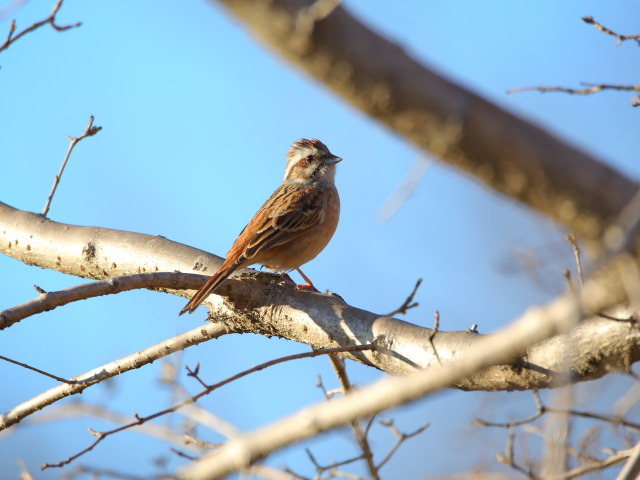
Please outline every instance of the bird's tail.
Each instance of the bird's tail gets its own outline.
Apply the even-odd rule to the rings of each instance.
[[[204,283],[179,313],[181,315],[187,312],[193,313],[196,309],[207,297],[211,293],[221,285],[239,266],[239,265],[234,262],[226,265],[227,261],[221,268]]]

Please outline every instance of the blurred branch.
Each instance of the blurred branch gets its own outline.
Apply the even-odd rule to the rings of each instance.
[[[42,215],[46,216],[48,212],[54,195],[72,151],[77,143],[78,143],[83,139],[87,137],[92,136],[99,132],[103,128],[98,126],[94,127],[93,125],[94,117],[90,116],[89,122],[83,134],[78,137],[73,137],[69,136],[70,144],[67,151],[58,174],[55,176],[53,185],[50,193],[42,213]]]
[[[366,433],[362,428],[358,419],[351,421],[351,426],[353,434],[362,452],[362,457],[367,465],[367,469],[372,479],[376,480],[380,480],[378,469],[375,464],[370,444]],[[329,355],[329,359],[340,383],[344,395],[347,395],[354,390],[348,376],[344,362],[341,358],[333,355]]]
[[[615,44],[618,46],[623,42],[627,40],[635,40],[639,46],[640,44],[640,34],[628,35],[622,35],[615,32],[609,29],[598,22],[594,20],[593,16],[586,16],[581,18],[584,22],[592,25],[600,31],[608,35],[615,37],[619,41]]]
[[[561,87],[548,87],[544,86],[526,87],[518,87],[507,90],[508,94],[519,93],[527,91],[537,91],[542,93],[553,92],[561,92],[571,94],[583,95],[592,94],[607,90],[628,91],[640,91],[640,84],[632,85],[591,84],[582,82],[585,88],[580,89]],[[632,101],[632,106],[640,106],[640,97],[634,97],[630,100]]]
[[[248,0],[215,0],[216,4],[223,4],[266,44],[367,115],[377,120],[424,150],[473,175],[493,188],[524,203],[567,226],[590,248],[596,248],[602,232],[637,190],[638,185],[597,159],[570,146],[547,132],[438,74],[402,48],[370,29],[356,18],[342,4],[335,7],[328,16],[316,22],[304,41],[307,48],[299,49],[297,21],[310,3],[305,0],[274,0],[267,2]]]
[[[46,463],[39,469],[58,468],[67,465],[92,450],[105,439],[110,436],[131,428],[145,424],[150,421],[178,410],[186,406],[194,404],[196,401],[221,387],[250,374],[281,363],[298,359],[307,358],[328,354],[336,353],[340,351],[347,351],[371,349],[372,345],[360,345],[328,350],[307,352],[279,358],[260,364],[214,384],[208,385],[201,380],[198,372],[199,368],[192,370],[188,368],[189,375],[197,380],[205,388],[200,392],[166,409],[144,417],[134,414],[135,420],[113,429],[101,432],[89,429],[89,432],[97,438],[86,448],[62,461],[52,464]]]
[[[50,14],[47,18],[31,25],[15,35],[16,25],[15,20],[12,20],[10,26],[7,38],[0,46],[0,52],[7,49],[10,45],[26,34],[31,32],[47,24],[51,25],[51,27],[57,31],[62,31],[77,27],[81,25],[81,21],[76,23],[64,26],[57,25],[55,22],[55,17],[62,5],[63,0],[58,0]]]
[[[72,378],[71,380],[79,383],[70,384],[62,384],[44,392],[0,415],[0,430],[4,430],[43,408],[69,396],[82,393],[86,388],[123,373],[151,363],[168,355],[211,339],[219,337],[230,332],[228,328],[220,324],[209,323],[140,351],[128,356],[104,365]]]
[[[597,84],[592,84],[582,83],[587,87],[582,89],[578,89],[559,87],[546,87],[542,86],[532,87],[520,87],[509,89],[506,93],[517,93],[527,91],[552,92],[562,92],[572,94],[578,94],[583,95],[595,93],[605,90],[639,91],[640,91],[640,84],[634,85],[619,85]]]

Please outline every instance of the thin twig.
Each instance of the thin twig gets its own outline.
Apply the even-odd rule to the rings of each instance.
[[[63,0],[58,0],[50,14],[46,19],[37,22],[26,28],[16,35],[14,36],[16,28],[15,19],[11,22],[8,35],[6,39],[2,45],[0,45],[0,52],[7,49],[12,44],[24,35],[37,29],[47,24],[50,24],[52,28],[58,31],[62,31],[80,26],[81,22],[64,26],[57,25],[55,22],[55,17],[63,2]]]
[[[57,291],[46,292],[42,289],[35,288],[41,294],[37,297],[22,304],[0,311],[0,330],[7,328],[26,318],[42,312],[49,311],[72,302],[104,295],[115,294],[126,291],[145,288],[151,289],[158,288],[166,288],[178,290],[191,288],[195,289],[208,277],[199,274],[172,272],[154,272],[115,277],[74,286]]]
[[[565,238],[571,245],[573,250],[578,276],[579,284],[581,288],[583,287],[584,279],[581,257],[581,252],[577,238],[574,232],[565,236]]]
[[[68,384],[80,384],[86,382],[74,380],[68,380],[64,378],[55,375],[31,366],[3,356],[0,356],[0,360],[8,362],[36,372],[40,374],[48,377],[60,382]]]
[[[600,31],[608,35],[615,37],[619,41],[615,44],[618,46],[623,42],[627,40],[635,40],[640,46],[640,34],[628,35],[622,35],[615,32],[609,29],[598,22],[594,20],[593,16],[586,16],[581,18],[584,22],[592,25]]]
[[[351,425],[354,436],[361,450],[371,478],[375,480],[380,480],[379,474],[373,459],[373,454],[366,434],[363,430],[358,419],[351,422]],[[353,388],[347,374],[344,362],[340,357],[333,355],[329,355],[329,359],[342,387],[344,394],[347,394]]]
[[[432,348],[434,352],[434,354],[439,363],[441,363],[437,350],[433,341],[439,329],[439,325],[440,317],[439,311],[436,310],[434,314],[434,323],[433,328],[430,334],[428,339]]]
[[[410,433],[403,433],[399,431],[392,420],[381,420],[380,424],[388,428],[396,437],[396,441],[395,443],[381,462],[377,466],[378,470],[382,468],[393,456],[400,446],[407,440],[411,438],[420,434],[427,429],[430,425],[429,423],[425,424],[417,429]]]
[[[55,176],[53,185],[45,206],[42,215],[46,216],[49,210],[51,202],[55,193],[71,153],[76,144],[86,137],[93,136],[103,128],[99,126],[93,126],[94,117],[90,116],[89,122],[83,134],[78,137],[73,137],[69,136],[70,143],[58,174]]]
[[[202,397],[220,388],[225,385],[250,374],[281,363],[302,358],[308,358],[327,354],[368,350],[375,349],[374,345],[356,345],[353,346],[319,350],[292,355],[276,359],[260,364],[223,380],[215,384],[208,385],[200,392],[168,408],[145,417],[142,417],[134,413],[135,420],[129,423],[108,431],[100,432],[89,429],[89,432],[97,438],[86,448],[62,461],[52,464],[46,463],[40,467],[40,470],[51,468],[59,468],[69,464],[78,458],[92,450],[107,437],[117,433],[145,423],[154,419],[176,411],[183,407],[193,404]],[[190,375],[199,380],[200,384],[207,385],[198,378],[197,372],[192,370]]]
[[[582,82],[585,88],[578,89],[574,88],[558,87],[535,86],[533,87],[518,87],[507,90],[508,94],[525,92],[526,91],[537,91],[542,93],[555,92],[562,92],[570,94],[583,95],[594,94],[606,90],[629,91],[640,91],[640,84],[632,85],[593,84],[586,83]]]
[[[422,282],[422,278],[419,278],[416,283],[410,295],[408,296],[400,307],[385,315],[384,316],[388,317],[392,317],[399,314],[406,314],[408,310],[420,305],[416,302],[412,302]]]
[[[541,417],[546,412],[544,405],[543,405],[538,391],[534,389],[533,394],[536,407],[536,411],[533,415],[521,420],[504,423],[498,423],[490,422],[480,419],[473,419],[471,423],[473,425],[513,429],[515,427],[530,423]]]

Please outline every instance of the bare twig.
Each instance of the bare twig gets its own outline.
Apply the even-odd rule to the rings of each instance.
[[[612,466],[620,463],[629,458],[632,452],[631,450],[626,450],[624,451],[616,452],[605,459],[582,466],[576,467],[561,474],[553,477],[553,480],[562,480],[581,477],[590,472],[600,471]],[[638,476],[634,474],[633,476],[629,476],[617,477],[617,479],[632,480],[637,480]]]
[[[159,343],[153,346],[136,353],[101,366],[71,379],[80,383],[72,385],[67,384],[59,385],[30,399],[23,403],[0,415],[0,431],[20,422],[23,419],[47,406],[67,397],[81,393],[88,387],[125,372],[151,363],[168,355],[211,339],[231,332],[226,326],[218,323],[208,323],[195,329]]]
[[[22,367],[36,372],[40,374],[56,380],[57,381],[68,384],[73,384],[84,383],[79,381],[69,380],[63,378],[46,372],[40,369],[36,368],[24,363],[8,358],[9,357],[0,356],[0,360],[2,360]]]
[[[579,89],[562,87],[547,87],[543,86],[525,87],[518,87],[507,90],[507,94],[518,93],[528,91],[537,91],[542,93],[555,92],[562,92],[571,94],[584,95],[597,93],[606,90],[629,91],[640,91],[640,84],[632,85],[593,84],[585,83],[583,81],[584,88]]]
[[[378,471],[373,459],[373,455],[366,433],[362,428],[358,420],[351,421],[351,427],[355,438],[362,452],[362,456],[365,461],[369,473],[372,479],[377,480],[381,480]],[[353,388],[347,374],[344,362],[340,357],[333,355],[329,355],[329,359],[341,385],[344,394],[348,394]]]
[[[619,425],[640,430],[640,423],[632,422],[625,419],[617,415],[607,415],[573,409],[564,409],[552,407],[548,407],[544,405],[537,390],[534,390],[533,393],[536,409],[535,413],[525,419],[503,423],[496,423],[478,419],[474,419],[471,424],[476,425],[503,428],[512,428],[533,422],[546,413],[562,414],[606,422],[612,425]]]
[[[164,288],[173,289],[198,288],[198,284],[208,277],[198,274],[171,272],[155,272],[115,277],[74,286],[58,291],[46,292],[42,289],[38,289],[40,296],[17,306],[0,311],[0,330],[7,328],[24,319],[33,315],[54,309],[72,302],[104,295],[114,294],[141,288]]]
[[[86,448],[62,461],[53,464],[47,463],[41,466],[40,469],[57,468],[62,467],[72,462],[78,458],[92,450],[107,437],[117,433],[145,423],[154,419],[176,411],[183,407],[193,404],[199,399],[217,389],[242,377],[277,364],[297,359],[313,357],[326,354],[336,353],[350,351],[360,351],[373,349],[374,345],[355,345],[357,346],[343,347],[323,350],[319,350],[278,358],[258,365],[232,376],[215,384],[209,385],[205,384],[198,376],[197,369],[190,370],[190,375],[206,387],[200,392],[168,408],[145,417],[141,417],[136,413],[133,414],[135,420],[129,423],[107,431],[100,432],[89,429],[89,432],[97,438]]]
[[[392,420],[381,420],[380,424],[388,428],[396,438],[396,442],[395,443],[381,462],[376,466],[379,471],[393,456],[400,446],[407,440],[420,434],[427,429],[430,425],[429,423],[425,424],[412,432],[408,433],[404,433],[399,431]]]
[[[514,448],[515,440],[515,430],[510,427],[504,454],[498,454],[497,457],[498,462],[508,466],[521,473],[531,480],[537,480],[539,477],[533,471],[532,467],[525,467],[519,464],[515,460]]]
[[[615,44],[618,46],[623,42],[627,40],[635,40],[640,46],[640,34],[628,35],[622,35],[615,32],[609,29],[598,22],[594,20],[593,16],[586,16],[581,18],[584,22],[592,25],[600,31],[608,35],[615,37],[619,41]]]
[[[63,0],[58,0],[53,9],[48,17],[27,27],[16,35],[14,35],[16,28],[15,20],[12,20],[7,38],[1,46],[0,44],[0,52],[7,49],[12,44],[24,35],[37,29],[47,24],[51,24],[51,27],[57,31],[62,31],[80,26],[81,22],[76,23],[64,26],[57,25],[55,22],[55,17],[62,5]]]
[[[422,282],[422,278],[419,278],[416,282],[415,286],[410,294],[405,300],[402,305],[393,311],[383,316],[392,317],[399,314],[406,314],[408,310],[420,305],[416,302],[412,302]]]
[[[571,244],[573,251],[578,275],[579,283],[580,287],[582,288],[584,281],[584,277],[581,258],[581,252],[577,238],[574,232],[565,236],[566,240]]]
[[[477,419],[472,420],[471,424],[476,425],[488,427],[495,427],[513,429],[514,427],[533,422],[542,416],[545,412],[545,408],[542,402],[538,391],[534,389],[533,393],[534,399],[536,406],[536,412],[531,416],[521,420],[504,423],[499,423],[489,422],[481,419]]]
[[[431,346],[434,352],[434,354],[439,363],[441,362],[439,355],[435,346],[434,341],[433,341],[439,329],[439,325],[440,317],[439,311],[435,311],[434,316],[434,323],[433,328],[428,338]]]
[[[631,453],[630,457],[619,474],[616,478],[616,480],[630,480],[637,479],[640,472],[640,443],[637,443],[635,447],[631,449]]]
[[[78,137],[73,137],[69,136],[70,143],[58,174],[55,176],[53,185],[45,206],[42,215],[46,216],[48,212],[54,195],[71,153],[76,144],[86,137],[93,136],[103,128],[98,126],[93,126],[94,117],[90,116],[89,122],[83,134]]]

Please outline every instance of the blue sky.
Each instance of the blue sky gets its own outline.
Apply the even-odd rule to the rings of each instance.
[[[530,305],[550,298],[563,288],[562,269],[571,267],[571,248],[562,241],[563,229],[436,161],[401,210],[386,223],[376,214],[421,153],[400,137],[374,122],[257,42],[241,24],[216,3],[200,1],[85,2],[66,0],[57,21],[61,24],[83,21],[82,27],[59,34],[46,27],[23,38],[0,55],[0,158],[3,202],[24,210],[41,211],[68,144],[67,135],[79,136],[91,115],[104,130],[76,147],[48,215],[55,221],[156,234],[222,255],[257,208],[280,182],[287,147],[299,137],[318,137],[345,160],[339,165],[337,181],[342,200],[342,220],[330,246],[304,269],[318,287],[340,293],[350,304],[375,312],[388,312],[401,304],[419,276],[425,280],[417,296],[420,306],[405,317],[408,321],[431,327],[434,310],[440,310],[442,330],[464,329],[476,322],[484,334],[502,326]],[[402,4],[369,0],[342,2],[357,17],[445,75],[551,131],[635,179],[640,179],[637,109],[630,107],[630,93],[604,93],[587,97],[535,93],[505,94],[508,88],[533,85],[579,86],[580,82],[632,84],[638,82],[638,46],[629,42],[620,46],[579,19],[588,14],[620,33],[639,33],[640,3],[629,1],[462,2],[407,1]],[[28,319],[0,334],[0,354],[70,377],[198,326],[205,313],[176,317],[185,300],[149,292],[133,292],[110,298],[89,300]],[[529,395],[447,392],[392,413],[405,431],[429,421],[433,427],[404,447],[383,471],[395,478],[422,478],[426,474],[464,471],[502,448],[503,435],[469,428],[471,413],[491,405],[496,416],[504,416],[530,408]],[[318,373],[331,388],[336,383],[325,358],[279,366],[231,385],[201,403],[240,428],[249,430],[323,398],[315,384]],[[97,420],[79,419],[21,428],[11,438],[0,437],[0,474],[17,472],[15,457],[22,456],[33,473],[41,463],[64,459],[92,441],[85,429],[102,427]],[[306,349],[291,342],[241,335],[189,349],[181,360],[191,365],[200,362],[206,379],[212,382],[266,360]],[[158,364],[116,379],[110,387],[94,387],[83,394],[83,400],[104,404],[117,412],[148,414],[166,406],[170,395],[157,386]],[[103,444],[79,463],[107,467],[116,455],[127,460],[121,467],[139,475],[155,472],[151,459],[162,453],[171,467],[183,463],[158,442],[143,443],[137,433],[126,433]],[[0,257],[0,310],[33,298],[33,283],[52,291],[83,281]],[[6,410],[54,385],[37,375],[0,363],[0,410]],[[534,281],[527,273],[505,273],[514,251],[531,250],[546,261],[544,282]],[[323,461],[339,460],[352,444],[345,432],[309,444]],[[27,1],[15,14],[20,29],[48,15],[53,1]],[[270,463],[309,472],[311,467],[299,447],[275,455]],[[362,385],[379,378],[379,372],[349,363],[354,383]],[[415,451],[435,452],[428,465],[416,465]],[[393,440],[381,434],[375,447],[382,449]],[[481,438],[486,450],[469,451]],[[0,33],[9,30],[9,20],[0,20]],[[198,387],[186,378],[183,383],[194,393]],[[49,472],[40,478],[58,478],[59,472]],[[221,440],[215,434],[203,433],[211,441]]]

